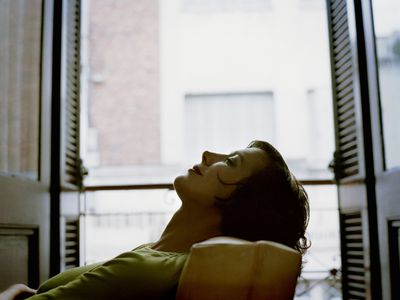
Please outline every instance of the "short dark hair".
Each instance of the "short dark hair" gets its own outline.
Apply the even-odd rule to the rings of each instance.
[[[309,221],[309,206],[307,193],[301,184],[290,171],[280,153],[269,143],[262,141],[252,141],[248,147],[264,150],[268,156],[267,167],[245,179],[227,199],[218,199],[216,206],[222,210],[222,221],[221,226],[222,234],[252,241],[261,240],[269,240],[289,246],[303,255],[309,247],[309,242],[304,234]]]

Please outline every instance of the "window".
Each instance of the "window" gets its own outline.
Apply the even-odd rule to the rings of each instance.
[[[0,106],[0,173],[25,177],[36,180],[39,176],[39,120],[40,98],[41,14],[41,0],[32,1],[1,1],[0,6]]]
[[[329,182],[334,176],[327,170],[334,150],[327,27],[323,1],[308,11],[297,5],[289,6],[283,1],[274,1],[272,10],[268,8],[271,1],[207,1],[151,0],[133,1],[123,0],[105,1],[85,1],[83,16],[84,23],[82,77],[84,115],[82,124],[86,124],[82,144],[85,164],[89,169],[86,197],[86,261],[90,262],[106,258],[157,238],[174,211],[180,206],[180,200],[170,188],[175,176],[201,160],[203,150],[231,151],[244,147],[253,139],[265,139],[277,146],[298,178],[313,181],[314,186],[305,186],[310,195],[312,212],[310,236],[315,246],[303,271],[311,285],[329,275],[329,269],[340,267],[336,189],[333,185],[318,185],[320,180]],[[260,4],[264,9],[246,9]],[[107,235],[112,242],[98,237]]]
[[[234,149],[241,149],[253,139],[267,140],[274,144],[275,140],[276,124],[275,119],[273,97],[271,93],[265,92],[255,93],[243,93],[205,94],[190,94],[185,96],[185,153],[186,161],[197,162],[205,149],[225,153],[229,153]]]

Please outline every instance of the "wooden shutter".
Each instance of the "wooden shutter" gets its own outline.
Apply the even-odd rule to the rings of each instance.
[[[64,0],[62,3],[62,40],[61,71],[61,93],[60,114],[61,118],[60,159],[60,185],[59,206],[57,212],[57,216],[60,228],[59,233],[59,255],[57,258],[60,269],[55,271],[65,270],[74,267],[79,266],[80,257],[79,244],[80,238],[79,233],[79,216],[80,212],[79,197],[79,193],[82,189],[83,185],[83,169],[80,157],[80,34],[81,12],[81,0]]]
[[[79,144],[79,134],[80,128],[79,124],[80,106],[80,11],[80,0],[69,0],[65,2],[65,20],[63,46],[64,55],[63,60],[64,65],[63,67],[62,106],[61,112],[62,118],[62,136],[61,141],[62,145],[61,160],[61,183],[63,188],[75,190],[82,188],[82,176],[81,168],[82,169],[80,157]]]
[[[372,121],[370,92],[371,78],[371,65],[375,61],[368,61],[367,39],[372,30],[368,28],[368,14],[370,10],[368,6],[368,0],[327,0],[328,22],[331,56],[332,83],[336,133],[335,176],[338,184],[339,198],[339,212],[346,222],[341,223],[343,299],[381,299],[382,295],[381,276],[381,260],[378,231],[378,214],[376,198],[376,179],[374,165],[376,147],[374,148],[372,133]],[[354,230],[359,229],[363,230],[357,233],[362,239],[353,239],[357,235],[348,235],[348,229]],[[350,225],[347,221],[357,222]]]
[[[361,210],[349,213],[342,213],[340,217],[341,227],[342,232],[341,236],[342,240],[342,275],[345,279],[343,282],[343,293],[346,299],[367,299],[365,264],[364,241],[363,224]]]
[[[64,235],[63,244],[61,248],[63,252],[61,257],[62,261],[62,270],[64,270],[79,266],[80,264],[80,240],[79,235],[80,231],[79,224],[79,219],[73,218],[64,218],[64,229],[63,227]]]
[[[336,146],[335,169],[336,177],[339,179],[358,175],[360,171],[359,156],[359,144],[357,130],[354,82],[354,58],[351,45],[347,6],[346,0],[328,0],[328,16],[330,24],[331,59],[332,63],[332,85],[334,97],[334,102],[336,137]]]
[[[364,147],[361,105],[360,76],[358,49],[358,37],[352,0],[327,0],[328,21],[331,55],[331,68],[335,127],[336,149],[334,161],[335,177],[339,185],[339,198],[342,262],[342,277],[343,299],[365,299],[369,297],[369,279],[368,262],[364,249],[369,249],[368,214],[363,219],[361,211],[367,211],[367,199],[364,181],[365,177]]]

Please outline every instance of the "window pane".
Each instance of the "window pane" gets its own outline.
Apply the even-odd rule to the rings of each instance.
[[[267,92],[263,93],[222,94],[185,95],[185,157],[188,162],[197,162],[205,149],[224,153],[229,153],[234,149],[240,149],[255,137],[263,140],[267,140],[274,144],[276,131],[276,124],[274,116],[274,106],[272,94]]]
[[[90,170],[86,185],[125,183],[171,183],[176,175],[199,161],[203,150],[230,151],[245,147],[252,139],[265,139],[276,145],[297,177],[304,179],[324,179],[333,178],[327,167],[332,157],[334,146],[327,27],[323,0],[316,5],[290,5],[285,1],[276,1],[270,6],[268,1],[228,1],[214,2],[167,0],[118,1],[84,1],[83,14],[84,22],[82,74],[82,98],[85,114],[82,123],[87,128],[83,135],[83,157]],[[263,9],[248,9],[251,5]],[[202,13],[193,13],[199,9]]]
[[[41,18],[42,4],[40,0],[25,1],[19,0],[0,1],[0,173],[15,175],[37,179],[38,175],[39,132],[40,82]]]
[[[373,0],[373,4],[375,32],[378,60],[379,74],[380,96],[382,113],[383,131],[386,167],[389,169],[396,166],[400,166],[400,123],[399,119],[400,111],[400,97],[398,92],[398,88],[400,81],[400,17],[399,19],[400,3],[398,0]]]

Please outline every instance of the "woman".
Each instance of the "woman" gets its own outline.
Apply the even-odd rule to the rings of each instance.
[[[173,299],[180,274],[188,253],[193,244],[217,236],[225,235],[253,241],[260,240],[269,240],[281,243],[293,248],[303,254],[308,247],[305,231],[308,223],[309,209],[307,196],[303,188],[290,172],[282,157],[276,149],[267,142],[253,141],[247,148],[228,154],[221,154],[205,151],[200,164],[195,165],[185,174],[176,178],[174,182],[175,189],[182,202],[180,209],[175,213],[159,240],[153,244],[145,245],[123,254],[107,262],[73,269],[60,274],[46,281],[39,289],[38,293],[29,299],[34,300],[47,299]]]

